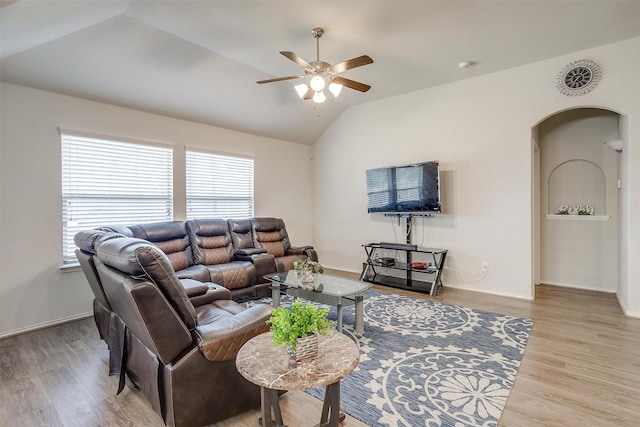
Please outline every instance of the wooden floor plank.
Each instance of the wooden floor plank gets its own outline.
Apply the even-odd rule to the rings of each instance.
[[[408,291],[379,287],[375,289],[515,316],[533,318],[535,322],[517,377],[500,421],[499,426],[634,427],[640,425],[640,320],[624,317],[613,294],[542,285],[537,287],[534,302],[447,288],[434,297]],[[160,416],[154,412],[139,390],[128,387],[116,397],[117,378],[107,376],[108,356],[106,346],[99,340],[93,319],[85,319],[50,328],[0,340],[0,425],[5,426],[164,426]],[[304,426],[316,423],[322,406],[322,402],[300,391],[284,394],[281,405],[288,426]],[[255,410],[216,424],[216,427],[256,427],[259,413]],[[348,416],[346,426],[365,427],[362,423]]]

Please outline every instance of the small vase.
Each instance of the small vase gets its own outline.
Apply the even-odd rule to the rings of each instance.
[[[287,347],[287,350],[290,356],[296,363],[305,360],[312,360],[317,358],[318,352],[318,333],[313,333],[306,337],[297,339],[297,349],[294,351],[291,347]]]
[[[300,280],[303,284],[312,284],[314,281],[314,274],[312,270],[310,269],[302,269],[298,274],[298,276]]]

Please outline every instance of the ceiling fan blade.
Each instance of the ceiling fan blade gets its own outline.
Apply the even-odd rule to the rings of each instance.
[[[291,80],[306,77],[302,75],[295,75],[297,76],[292,76],[282,77],[264,80],[258,81],[255,83],[260,84],[275,82],[287,80]]]
[[[354,58],[332,66],[329,70],[334,73],[337,74],[350,69],[370,64],[374,62],[370,57],[366,55],[362,55],[362,56]]]
[[[304,96],[303,99],[303,100],[307,100],[312,99],[315,93],[310,87]]]
[[[294,62],[303,68],[306,69],[312,70],[313,66],[301,58],[293,52],[289,51],[281,51],[280,54],[281,54],[287,58]]]
[[[337,76],[332,79],[333,84],[334,83],[340,84],[346,87],[357,90],[362,92],[366,92],[372,87],[369,85],[352,80]]]

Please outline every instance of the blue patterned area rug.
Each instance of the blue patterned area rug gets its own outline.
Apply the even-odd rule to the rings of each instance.
[[[361,354],[359,366],[341,382],[341,410],[370,426],[414,427],[421,426],[430,427],[497,426],[500,417],[515,379],[533,323],[532,319],[518,318],[425,300],[369,290],[364,299],[365,331],[363,336],[354,335],[354,306],[345,308],[343,333],[350,335],[359,345]],[[324,398],[324,389],[313,389],[306,392],[320,399]],[[335,307],[329,314],[335,320]]]

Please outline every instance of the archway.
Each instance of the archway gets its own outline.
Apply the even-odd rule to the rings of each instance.
[[[618,188],[620,180],[619,154],[603,143],[609,140],[625,137],[625,121],[619,113],[607,109],[586,107],[558,112],[539,122],[532,130],[532,143],[534,191],[533,257],[534,285],[541,283],[610,292],[616,292],[618,285],[619,260],[618,255],[620,244],[619,234],[620,200]],[[591,215],[576,215],[581,208],[589,207]],[[568,212],[563,212],[562,206],[568,207]]]

